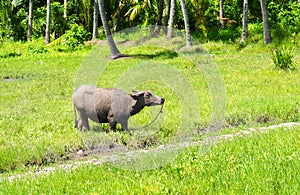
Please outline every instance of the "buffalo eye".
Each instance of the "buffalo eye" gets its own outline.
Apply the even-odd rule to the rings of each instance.
[[[145,97],[149,98],[151,95],[152,94],[145,94]]]

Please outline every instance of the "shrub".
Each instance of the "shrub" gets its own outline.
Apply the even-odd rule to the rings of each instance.
[[[62,41],[62,45],[64,45],[70,47],[74,49],[84,44],[84,41],[88,40],[89,34],[84,28],[85,27],[75,24],[73,24],[70,30],[66,31],[66,32],[63,36]]]
[[[276,67],[287,70],[294,70],[295,68],[295,66],[293,62],[293,56],[294,58],[292,51],[284,47],[280,48],[277,48],[272,51],[271,56],[272,60]]]
[[[28,48],[28,52],[32,54],[41,54],[49,52],[48,51],[45,47],[41,46],[35,46],[29,45]]]

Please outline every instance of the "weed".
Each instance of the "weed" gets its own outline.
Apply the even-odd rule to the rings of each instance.
[[[293,58],[294,56],[292,50],[289,49],[285,47],[280,47],[282,48],[277,48],[272,51],[271,56],[272,60],[276,67],[281,69],[288,70],[294,70],[295,68],[295,66],[293,62]]]
[[[62,45],[68,46],[69,47],[73,49],[74,49],[83,45],[84,43],[84,41],[86,41],[89,35],[88,31],[87,33],[83,26],[80,26],[74,23],[70,30],[67,31],[63,36],[61,41]]]

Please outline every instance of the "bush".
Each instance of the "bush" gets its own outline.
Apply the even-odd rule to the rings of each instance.
[[[66,31],[67,32],[63,35],[62,42],[61,41],[62,45],[64,45],[70,47],[74,49],[78,47],[83,45],[84,43],[84,41],[88,40],[88,38],[90,34],[83,28],[85,27],[75,24],[73,24],[70,30]]]
[[[273,62],[274,63],[276,67],[286,70],[294,70],[295,68],[295,66],[292,59],[294,58],[292,51],[284,47],[280,48],[277,48],[273,50],[271,55]]]
[[[48,51],[45,47],[41,46],[35,46],[29,45],[28,48],[29,53],[34,54],[41,54],[49,52]]]
[[[270,2],[268,7],[270,18],[270,25],[273,30],[272,38],[279,43],[280,43],[285,40],[292,40],[295,44],[295,36],[293,35],[297,35],[300,31],[300,14],[299,10],[300,8],[300,4],[296,1],[289,1],[289,3],[280,4],[274,2]]]

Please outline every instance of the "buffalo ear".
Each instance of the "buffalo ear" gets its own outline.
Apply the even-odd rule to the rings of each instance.
[[[139,93],[139,91],[134,89],[131,91],[135,94]]]
[[[132,94],[129,95],[134,99],[138,99],[138,97],[143,96],[144,96],[144,93],[146,93],[142,91],[140,92],[136,90],[135,89],[136,93]]]

